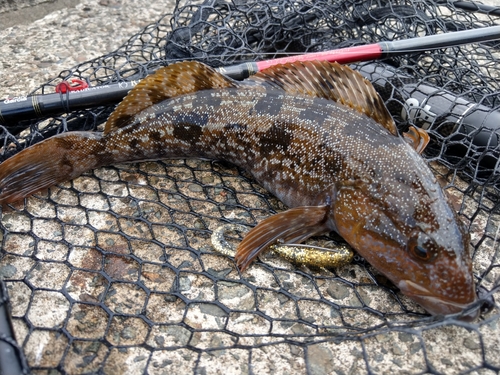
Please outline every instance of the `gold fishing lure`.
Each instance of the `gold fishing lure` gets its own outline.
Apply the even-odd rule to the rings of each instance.
[[[278,240],[278,243],[271,245],[268,249],[281,257],[295,264],[318,268],[336,268],[347,264],[351,262],[354,256],[352,249],[347,245],[338,245],[334,248],[327,248],[304,244],[280,244]],[[236,249],[226,240],[225,235],[227,232],[236,231],[242,234],[248,232],[248,228],[239,224],[225,224],[214,230],[211,237],[212,244],[215,250],[220,253],[229,257],[234,257],[236,253]]]

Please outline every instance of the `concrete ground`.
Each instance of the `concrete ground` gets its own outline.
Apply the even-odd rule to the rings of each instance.
[[[26,25],[40,19],[57,10],[75,6],[80,2],[77,0],[59,0],[55,1],[49,0],[32,0],[28,1],[22,0],[0,0],[0,26],[2,29],[17,25]]]

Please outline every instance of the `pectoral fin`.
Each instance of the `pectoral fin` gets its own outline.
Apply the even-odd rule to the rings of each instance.
[[[261,222],[248,233],[239,245],[235,257],[237,264],[241,271],[244,271],[257,256],[261,252],[271,245],[277,243],[300,243],[312,236],[331,230],[329,222],[329,214],[331,207],[326,205],[324,206],[308,206],[293,208],[283,212],[274,215]]]
[[[404,139],[420,154],[424,151],[426,147],[430,140],[428,133],[424,129],[413,127],[415,126],[410,126],[408,132],[404,132],[403,135]]]

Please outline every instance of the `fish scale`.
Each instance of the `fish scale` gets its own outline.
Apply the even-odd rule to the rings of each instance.
[[[460,313],[477,300],[469,251],[469,236],[426,163],[412,146],[421,148],[423,133],[413,128],[402,137],[398,135],[393,121],[371,84],[349,68],[325,62],[298,62],[270,68],[242,83],[232,81],[202,63],[186,62],[163,68],[139,83],[120,104],[108,119],[103,133],[79,132],[62,134],[48,139],[25,150],[0,165],[0,203],[5,204],[25,197],[33,192],[79,175],[87,170],[110,164],[154,159],[196,157],[229,161],[248,171],[261,185],[291,208],[263,220],[245,236],[238,248],[235,258],[241,270],[245,270],[260,252],[277,243],[299,243],[314,235],[334,230],[371,264],[410,297],[432,314]],[[464,316],[470,320],[477,315],[477,310]],[[41,160],[39,155],[53,156]]]
[[[287,205],[292,206],[306,203],[302,201],[305,197],[303,186],[314,196],[332,182],[331,169],[342,170],[342,161],[339,156],[340,142],[332,142],[327,146],[330,134],[327,130],[322,137],[324,142],[319,142],[317,128],[335,128],[337,124],[335,118],[320,116],[339,107],[336,103],[319,99],[304,106],[304,101],[270,89],[263,89],[258,93],[254,88],[228,89],[223,93],[217,92],[217,100],[212,101],[213,94],[209,91],[187,95],[181,99],[172,99],[167,102],[152,106],[148,111],[154,114],[151,119],[141,119],[104,137],[106,144],[105,153],[115,152],[117,156],[113,163],[136,160],[138,148],[144,158],[196,157],[231,160],[237,165],[250,171],[258,181],[264,184],[269,171],[276,172],[277,166],[281,167],[273,180],[274,187],[268,188]],[[262,102],[271,103],[286,102],[279,111],[273,114],[265,113],[256,110]],[[303,105],[301,113],[312,112],[310,116],[292,119],[287,108],[298,108]],[[196,107],[184,104],[195,100],[205,103]],[[142,140],[147,134],[160,134],[162,131],[163,136],[158,135],[158,139],[154,140],[149,137]],[[290,191],[300,192],[297,196],[286,198]],[[239,91],[239,96],[235,99],[234,91]],[[314,155],[322,155],[322,158],[310,157]],[[224,107],[220,106],[221,101],[225,103]],[[283,186],[282,190],[275,187]],[[340,126],[336,131],[341,132]]]

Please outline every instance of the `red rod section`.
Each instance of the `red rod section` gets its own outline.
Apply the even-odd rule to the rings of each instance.
[[[262,61],[256,62],[258,71],[271,67],[278,64],[284,64],[289,62],[321,60],[323,61],[336,62],[343,64],[351,63],[355,61],[365,61],[378,59],[382,57],[383,52],[384,52],[379,44],[372,44],[368,45],[364,45],[315,53],[311,53]]]

